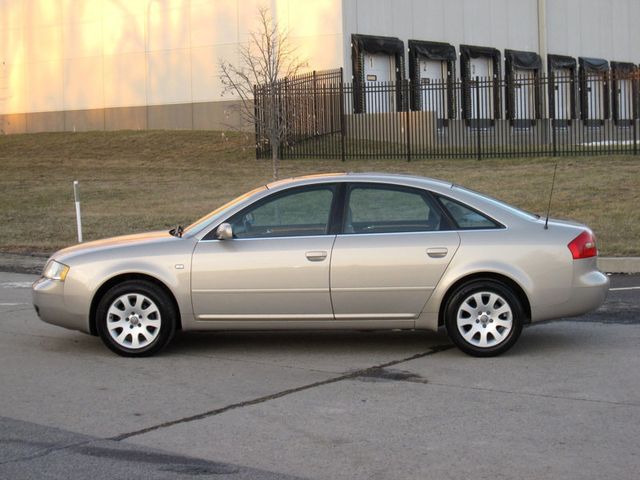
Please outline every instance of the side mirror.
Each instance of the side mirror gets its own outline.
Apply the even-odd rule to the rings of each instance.
[[[233,239],[233,230],[231,224],[227,223],[222,223],[217,227],[216,232],[216,238],[220,240],[229,240]]]

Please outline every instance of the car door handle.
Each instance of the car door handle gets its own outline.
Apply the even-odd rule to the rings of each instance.
[[[426,251],[429,257],[434,258],[441,258],[446,256],[448,252],[448,249],[444,247],[436,247],[432,248],[428,248]]]
[[[323,261],[327,256],[327,251],[310,251],[305,254],[306,258],[310,261]]]

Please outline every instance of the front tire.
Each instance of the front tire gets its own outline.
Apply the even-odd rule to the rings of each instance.
[[[454,344],[462,351],[472,356],[481,357],[488,357],[502,354],[514,345],[521,333],[525,317],[522,303],[512,289],[500,282],[489,279],[478,279],[465,284],[457,288],[447,303],[445,311],[445,324],[448,335]]]
[[[99,302],[96,312],[96,325],[98,333],[105,345],[110,349],[121,356],[132,357],[150,356],[158,352],[168,344],[175,334],[177,314],[175,307],[164,291],[156,285],[150,282],[138,280],[129,280],[116,285],[109,289]]]

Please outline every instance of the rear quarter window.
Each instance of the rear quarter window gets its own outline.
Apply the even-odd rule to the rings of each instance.
[[[470,207],[461,203],[445,197],[439,197],[440,203],[454,221],[458,228],[463,229],[492,229],[501,228],[500,224]]]

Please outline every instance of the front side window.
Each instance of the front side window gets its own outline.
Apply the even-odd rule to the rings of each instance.
[[[398,188],[389,188],[373,186],[354,186],[350,191],[345,216],[344,233],[385,233],[431,231],[440,230],[441,214],[421,192]]]
[[[234,237],[241,238],[253,238],[299,236],[322,235],[327,234],[334,192],[332,187],[299,190],[291,193],[279,194],[274,198],[263,201],[258,205],[245,210],[233,216],[229,221],[232,226]]]
[[[456,223],[459,228],[464,229],[486,229],[499,228],[499,225],[495,222],[487,217],[464,205],[444,197],[440,197],[440,201],[445,208]]]

